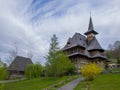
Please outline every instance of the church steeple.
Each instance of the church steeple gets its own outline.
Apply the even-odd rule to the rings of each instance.
[[[95,31],[94,30],[94,29],[92,21],[92,17],[90,16],[89,24],[88,29],[88,31],[84,33],[86,35],[91,34],[95,34],[93,35],[99,34]]]
[[[91,16],[90,17],[89,24],[88,31],[94,30],[94,29]]]

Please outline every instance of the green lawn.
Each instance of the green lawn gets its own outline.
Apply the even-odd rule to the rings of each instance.
[[[89,84],[89,90],[120,90],[120,74],[103,74],[105,75],[101,75],[96,78],[94,78],[96,79],[90,82],[88,82]],[[86,82],[85,81],[81,83],[73,90],[85,90]]]
[[[69,76],[63,76],[65,77],[55,78],[50,77],[52,78],[48,77],[50,78],[40,78],[28,80],[21,81],[9,83],[4,84],[5,88],[5,90],[42,90],[42,89],[47,87],[53,84],[55,84],[59,82],[67,79],[71,77]]]

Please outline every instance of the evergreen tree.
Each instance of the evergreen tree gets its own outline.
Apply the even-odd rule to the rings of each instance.
[[[47,58],[48,62],[48,64],[52,64],[55,59],[56,61],[56,53],[60,50],[58,45],[58,43],[59,45],[58,40],[55,34],[54,34],[52,38],[51,39],[50,47]]]
[[[58,40],[55,34],[54,34],[52,38],[51,39],[50,48],[48,54],[46,58],[47,59],[46,66],[46,70],[47,74],[51,75],[55,74],[55,62],[57,59],[57,52],[60,50],[58,45],[58,43],[59,45]]]
[[[66,54],[64,53],[59,49],[58,42],[56,35],[54,34],[52,38],[51,39],[50,48],[48,54],[46,58],[47,59],[46,66],[46,71],[47,75],[52,76],[56,76],[54,77],[59,76],[61,76],[65,74],[66,73],[68,73],[72,71],[73,73],[74,69],[74,66],[70,61]]]

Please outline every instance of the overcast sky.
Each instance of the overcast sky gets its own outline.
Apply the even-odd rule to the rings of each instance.
[[[81,33],[82,34],[87,31],[90,14],[90,12],[92,13],[92,17],[94,26],[94,28],[99,34],[96,36],[101,45],[104,49],[107,49],[108,45],[109,44],[115,42],[116,40],[120,40],[120,0],[0,0],[0,58],[5,61],[9,54],[8,52],[12,50],[13,50],[15,41],[18,48],[18,55],[22,56],[26,56],[27,51],[28,52],[32,52],[34,55],[33,60],[34,62],[38,61],[44,64],[45,60],[44,57],[47,53],[49,48],[50,39],[53,34],[56,34],[58,38],[61,49],[65,44],[68,38],[73,36],[75,32]]]

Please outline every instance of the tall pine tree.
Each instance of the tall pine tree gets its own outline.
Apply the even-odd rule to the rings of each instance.
[[[52,64],[54,60],[56,60],[57,59],[56,54],[59,50],[60,50],[58,44],[59,46],[58,40],[55,34],[54,34],[52,38],[51,39],[50,48],[48,54],[46,58],[47,58],[47,62],[48,64]]]
[[[46,66],[46,71],[48,75],[52,75],[55,74],[55,62],[57,59],[57,52],[60,50],[58,44],[59,46],[58,40],[55,34],[54,34],[51,39],[50,46],[50,48],[48,54],[46,58],[47,59]]]
[[[73,72],[74,70],[74,66],[70,61],[66,54],[64,53],[60,50],[58,40],[55,34],[54,34],[52,38],[51,39],[50,48],[48,54],[46,58],[47,59],[46,66],[46,74],[50,76],[56,76],[54,77],[59,76],[65,75],[64,74],[72,71]]]

